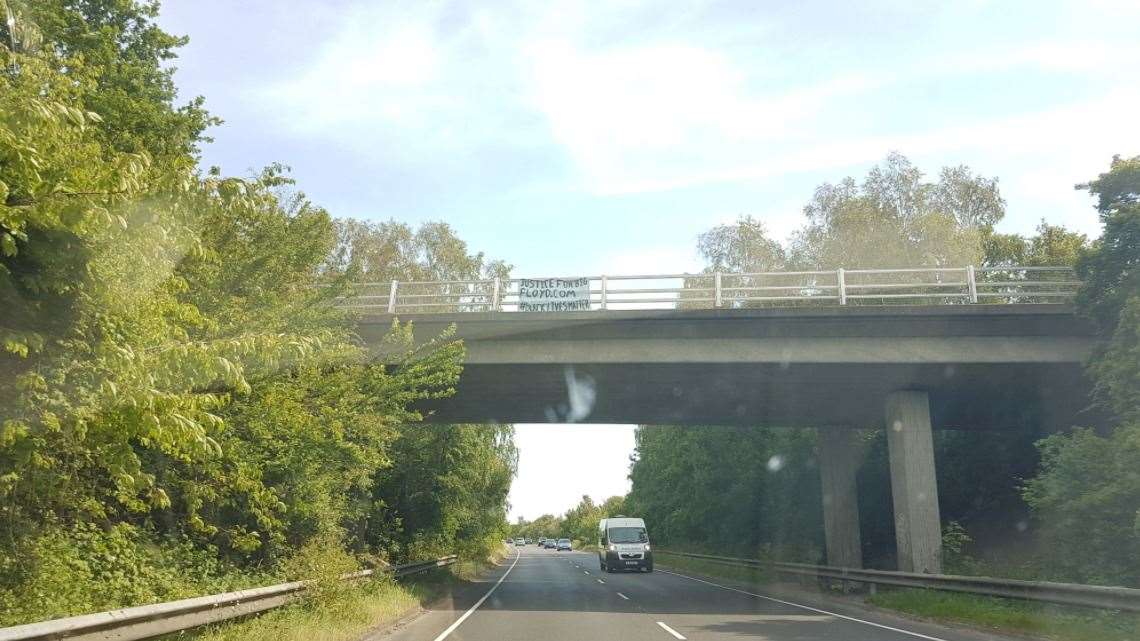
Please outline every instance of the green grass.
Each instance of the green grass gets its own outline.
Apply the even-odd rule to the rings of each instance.
[[[674,555],[666,552],[654,550],[655,564],[679,571],[686,571],[703,574],[710,576],[755,583],[759,583],[769,580],[770,575],[766,570],[759,568],[753,569],[727,565],[713,561]]]
[[[896,589],[866,597],[867,601],[874,605],[943,622],[965,623],[1001,632],[1014,632],[1059,641],[1134,641],[1140,638],[1140,616],[1136,615],[1007,599],[921,589]]]
[[[931,590],[880,588],[879,594],[866,596],[866,601],[875,606],[940,622],[964,624],[1000,633],[1016,633],[1054,641],[1140,641],[1140,615],[1061,606],[1016,600]],[[709,561],[676,556],[657,551],[659,564],[671,569],[756,584],[764,583],[770,578],[767,572],[723,565]]]
[[[356,641],[373,629],[395,621],[420,606],[438,597],[448,585],[479,570],[476,564],[468,562],[457,566],[454,571],[438,571],[418,578],[397,583],[387,579],[369,580],[322,597],[269,611],[259,616],[238,622],[207,627],[193,636],[195,641],[260,641],[268,638],[277,641]]]

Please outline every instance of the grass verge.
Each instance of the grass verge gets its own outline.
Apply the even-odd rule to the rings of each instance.
[[[999,632],[1010,632],[1059,641],[1134,641],[1140,638],[1140,616],[1130,614],[974,595],[918,589],[895,589],[866,597],[867,602],[877,606],[942,622],[966,623]]]
[[[691,572],[752,583],[766,582],[771,578],[769,572],[762,568],[747,568],[720,563],[712,560],[698,559],[671,554],[660,550],[654,550],[655,564],[664,565],[672,569]]]
[[[422,605],[435,599],[452,584],[478,572],[480,565],[469,562],[457,565],[453,571],[441,570],[400,582],[384,579],[368,580],[322,597],[269,611],[259,616],[238,622],[207,627],[192,637],[196,641],[260,641],[266,639],[282,641],[356,641],[373,629],[395,621]]]
[[[974,595],[918,589],[890,589],[881,587],[877,595],[864,595],[865,602],[877,607],[944,623],[963,624],[996,633],[1009,633],[1056,641],[1135,641],[1140,639],[1140,615]],[[658,563],[672,569],[759,585],[770,582],[771,577],[768,572],[724,565],[711,561],[677,556],[657,551]]]

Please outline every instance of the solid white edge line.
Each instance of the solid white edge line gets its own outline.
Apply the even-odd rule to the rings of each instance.
[[[458,619],[432,640],[434,641],[443,641],[483,604],[488,597],[496,590],[514,568],[521,555],[521,551],[517,551],[515,559],[510,566],[489,590],[470,608]]]
[[[694,577],[664,570],[658,570],[665,573],[751,596],[786,605],[796,607],[842,619],[867,625],[931,641],[947,641],[946,639],[926,635],[853,617],[824,610],[759,594],[749,592],[735,588],[718,584]]]
[[[620,592],[616,592],[617,595],[621,598],[625,600],[629,600],[629,597]]]
[[[687,639],[678,632],[667,625],[663,622],[657,621],[657,625],[658,625],[677,639],[683,641]]]

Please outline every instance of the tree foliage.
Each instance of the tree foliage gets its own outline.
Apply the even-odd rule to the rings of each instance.
[[[350,278],[364,270],[343,262],[343,230],[357,224],[336,220],[294,188],[284,165],[273,165],[245,179],[198,171],[196,154],[210,120],[198,100],[176,107],[169,61],[184,40],[164,33],[154,23],[158,4],[118,0],[13,2],[16,24],[4,26],[0,55],[0,359],[0,614],[0,625],[180,596],[306,571],[305,555],[351,563],[448,551],[481,552],[505,531],[505,499],[516,466],[510,426],[417,426],[416,402],[454,393],[464,348],[447,333],[426,344],[413,344],[410,326],[396,324],[386,338],[391,356],[378,361],[355,335],[352,316],[335,304]],[[375,258],[367,268],[407,278],[428,274],[464,274],[495,264],[471,253],[445,224],[428,224],[391,255]]]
[[[1050,554],[1046,560],[1058,578],[1140,586],[1140,269],[1140,157],[1125,159],[1115,157],[1107,173],[1080,187],[1095,195],[1103,229],[1102,236],[1082,256],[1076,267],[1084,283],[1078,298],[1078,306],[1098,326],[1102,341],[1087,367],[1096,384],[1097,399],[1118,418],[1119,424],[1106,435],[1083,428],[1041,440],[1042,465],[1039,473],[1025,484],[1024,497],[1033,509]]]
[[[813,269],[914,267],[919,266],[961,266],[980,263],[982,234],[1003,218],[1005,205],[996,180],[976,175],[966,166],[943,168],[936,182],[925,182],[923,173],[901,154],[891,152],[882,164],[873,168],[860,184],[848,176],[837,184],[825,183],[817,188],[812,199],[803,209],[807,224],[794,236],[790,254],[792,263],[800,267]]]

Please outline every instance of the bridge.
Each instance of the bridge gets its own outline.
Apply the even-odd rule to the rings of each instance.
[[[1097,424],[1103,419],[1087,410],[1090,388],[1081,367],[1094,345],[1093,331],[1068,305],[1078,283],[1067,270],[1055,268],[1011,268],[985,273],[970,267],[958,269],[872,270],[770,274],[712,274],[590,278],[589,311],[525,313],[510,293],[518,284],[490,281],[403,284],[392,283],[386,293],[345,300],[362,311],[359,333],[376,346],[394,318],[412,323],[418,340],[428,340],[454,324],[469,353],[456,395],[424,408],[428,422],[568,422],[809,427],[818,429],[828,564],[847,567],[862,566],[855,484],[859,453],[852,428],[886,428],[888,443],[900,570],[939,573],[941,545],[932,429],[1003,430]],[[612,288],[612,281],[636,281],[642,285]]]

